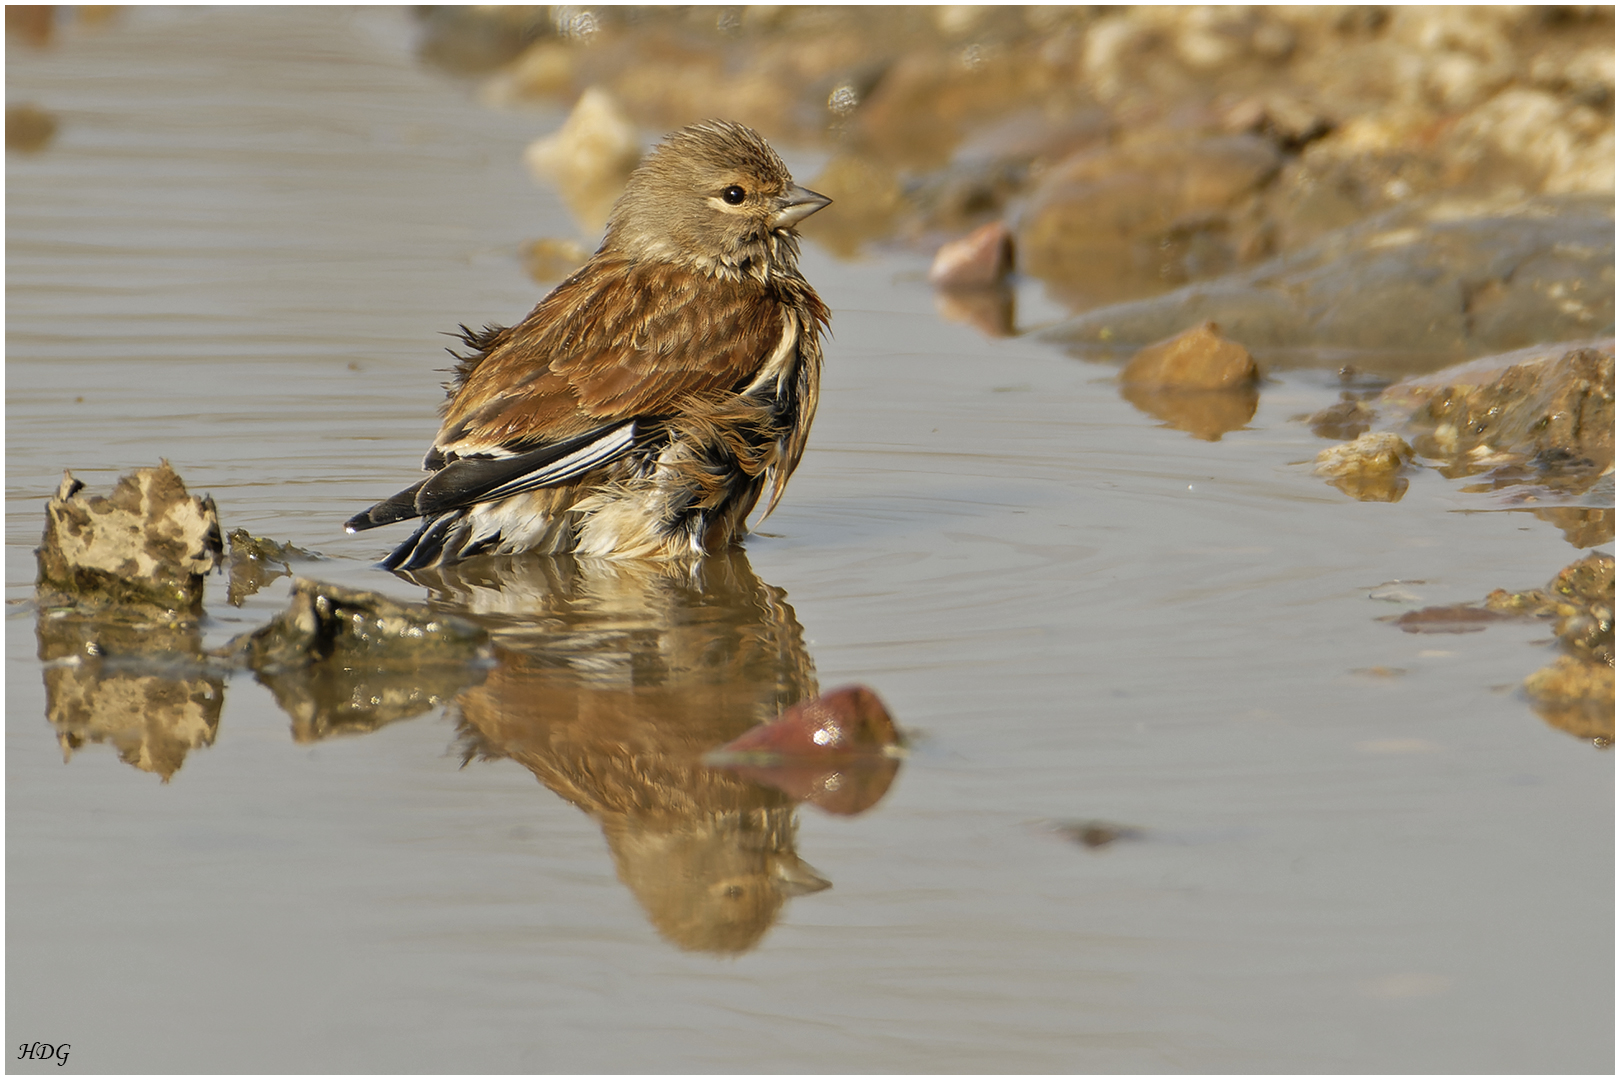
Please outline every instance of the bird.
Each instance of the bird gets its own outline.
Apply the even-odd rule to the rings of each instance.
[[[641,161],[614,206],[599,249],[514,326],[459,327],[463,344],[441,411],[442,424],[422,464],[429,476],[347,520],[348,533],[420,518],[417,530],[380,563],[399,572],[455,563],[476,556],[533,552],[616,558],[702,556],[737,545],[747,533],[747,518],[768,488],[766,515],[775,509],[804,452],[816,410],[829,310],[799,270],[798,224],[832,201],[795,183],[781,158],[757,132],[733,121],[707,120],[670,133]]]

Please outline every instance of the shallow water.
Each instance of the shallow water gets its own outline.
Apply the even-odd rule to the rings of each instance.
[[[7,160],[7,1041],[67,1042],[79,1071],[1613,1071],[1613,758],[1538,720],[1515,687],[1550,658],[1545,627],[1513,623],[1466,635],[1405,635],[1379,617],[1539,584],[1578,555],[1549,523],[1484,503],[1426,472],[1397,504],[1353,503],[1308,473],[1321,442],[1292,418],[1338,398],[1330,375],[1290,370],[1266,385],[1250,425],[1210,443],[1162,426],[1120,398],[1110,369],[940,320],[914,254],[843,263],[808,245],[804,268],[835,312],[820,414],[805,462],[761,537],[699,584],[610,572],[561,583],[533,565],[493,584],[416,586],[372,567],[394,536],[342,534],[344,518],[409,481],[434,428],[444,329],[520,317],[542,292],[519,269],[521,241],[575,233],[561,202],[522,173],[520,148],[560,122],[559,111],[497,112],[412,62],[407,17],[391,11],[134,9],[102,33],[72,32],[51,52],[8,52],[8,100],[35,100],[63,120],[49,150]],[[231,678],[218,724],[164,784],[101,743],[64,753],[49,722],[30,597],[44,504],[67,467],[96,488],[164,456],[224,522],[323,553],[299,573],[473,612],[499,630],[503,663],[448,716],[438,707],[365,733],[303,729],[251,676]],[[887,796],[862,815],[836,816],[680,765],[805,690],[857,682],[874,687],[915,743]],[[757,884],[760,864],[805,886],[761,900],[725,940],[678,926],[729,873]],[[218,645],[285,606],[285,578],[233,609],[212,581],[206,643]],[[1094,819],[1136,827],[1142,836],[1091,850],[1057,826]],[[1055,316],[1026,288],[1024,322]],[[634,758],[642,786],[603,773]],[[1399,579],[1401,604],[1371,595]],[[819,159],[787,153],[801,176]]]

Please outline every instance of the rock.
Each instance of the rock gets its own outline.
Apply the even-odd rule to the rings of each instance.
[[[524,161],[536,179],[552,179],[569,207],[589,230],[600,228],[642,155],[638,128],[609,92],[594,86],[583,92],[560,131],[532,143],[524,153]]]
[[[704,757],[705,765],[728,769],[746,778],[763,783],[834,814],[853,815],[870,808],[885,794],[898,770],[904,744],[881,701],[865,686],[845,687],[788,708],[778,719],[754,728]]]
[[[1397,435],[1387,432],[1368,432],[1349,442],[1323,450],[1317,455],[1315,473],[1328,478],[1329,483],[1359,501],[1397,502],[1404,494],[1410,481],[1401,473],[1413,459],[1413,449]]]
[[[1105,821],[1092,820],[1060,823],[1055,826],[1060,833],[1072,840],[1092,849],[1104,848],[1120,840],[1132,841],[1147,838],[1146,830],[1133,826],[1117,824]]]
[[[1420,432],[1415,445],[1424,457],[1458,460],[1480,456],[1477,450],[1555,461],[1564,468],[1600,476],[1615,467],[1615,363],[1614,342],[1604,347],[1536,350],[1540,354],[1503,368],[1500,356],[1421,379],[1410,379],[1383,392],[1382,401],[1423,400],[1406,422],[1409,431]]]
[[[1480,605],[1465,604],[1423,609],[1406,613],[1393,621],[1409,632],[1465,632],[1482,629],[1490,622],[1515,619],[1551,620],[1563,655],[1525,679],[1524,689],[1535,711],[1551,725],[1607,748],[1614,739],[1614,592],[1615,562],[1613,556],[1594,553],[1564,568],[1543,588],[1511,593],[1498,588]]]
[[[57,10],[55,5],[6,5],[5,18],[5,30],[8,38],[15,38],[35,47],[44,47],[51,43],[54,33]]]
[[[1615,508],[1611,506],[1601,508],[1579,507],[1548,507],[1536,508],[1532,512],[1536,518],[1552,523],[1562,531],[1565,539],[1574,547],[1582,549],[1591,548],[1610,543],[1615,539]]]
[[[131,606],[195,617],[200,614],[205,575],[219,566],[224,549],[213,499],[190,497],[182,481],[165,460],[158,468],[142,468],[120,479],[108,497],[82,495],[85,485],[67,472],[55,497],[47,503],[45,533],[37,550],[40,606],[66,604],[92,608]]]
[[[1157,389],[1190,390],[1226,390],[1252,387],[1260,378],[1258,366],[1243,345],[1221,336],[1219,326],[1210,321],[1142,349],[1130,361],[1120,375],[1120,381]]]
[[[1002,283],[1011,270],[1013,257],[1011,233],[1003,222],[997,221],[986,225],[957,240],[946,243],[937,252],[928,275],[929,282],[936,287],[955,290],[992,288]]]
[[[755,727],[722,747],[718,753],[761,761],[800,756],[828,759],[845,756],[895,756],[902,743],[888,712],[874,693],[862,686],[849,686],[825,693],[818,698],[793,705],[772,722]]]
[[[425,605],[401,603],[373,593],[301,579],[296,580],[289,608],[269,624],[230,642],[221,652],[253,670],[293,719],[294,736],[300,743],[336,734],[368,731],[448,702],[457,692],[483,678],[491,655],[487,631],[463,618],[436,612]]]
[[[513,105],[527,98],[564,94],[571,88],[575,71],[574,50],[568,45],[556,40],[547,39],[535,42],[504,70],[493,76],[482,88],[480,96],[485,103],[497,107]]]
[[[483,628],[457,616],[435,612],[425,605],[402,603],[372,592],[350,589],[306,579],[297,579],[288,609],[267,625],[234,641],[226,648],[257,672],[294,670],[329,661],[349,667],[363,665],[381,670],[408,671],[435,664],[465,665],[488,657],[488,634]]]
[[[1332,119],[1303,99],[1280,93],[1264,93],[1243,98],[1226,109],[1222,117],[1223,126],[1230,132],[1258,135],[1269,140],[1285,153],[1297,153],[1306,146],[1328,135],[1336,125]]]
[[[1141,410],[1205,441],[1217,441],[1223,433],[1241,428],[1253,418],[1258,404],[1258,367],[1243,346],[1221,336],[1217,325],[1208,322],[1140,350],[1120,373],[1121,395]]]
[[[1258,354],[1300,359],[1285,350],[1309,350],[1338,367],[1351,351],[1358,365],[1376,370],[1427,369],[1468,356],[1530,345],[1613,333],[1614,227],[1612,200],[1580,196],[1544,196],[1496,209],[1437,201],[1399,209],[1327,235],[1302,250],[1247,271],[1176,290],[1156,298],[1099,308],[1040,334],[1043,339],[1076,347],[1109,349],[1156,340],[1192,323],[1212,319]]]
[[[1536,712],[1550,725],[1583,739],[1588,739],[1601,748],[1612,746],[1615,737],[1614,670],[1610,666],[1582,662],[1574,657],[1564,656],[1526,678],[1524,688]]]
[[[36,152],[46,147],[54,137],[58,128],[58,121],[54,115],[32,104],[24,104],[6,107],[5,119],[6,150],[17,150],[27,153]]]
[[[254,537],[244,529],[237,529],[228,534],[229,552],[227,600],[233,606],[240,606],[243,601],[277,578],[291,575],[291,561],[315,560],[322,557],[291,544],[282,544],[268,538]]]
[[[1368,430],[1377,417],[1377,411],[1346,391],[1339,402],[1304,418],[1311,426],[1312,432],[1319,437],[1338,440],[1353,440]]]
[[[1243,257],[1242,204],[1274,176],[1282,161],[1274,145],[1251,134],[1189,140],[1147,141],[1080,153],[1055,165],[1042,177],[1017,225],[1017,241],[1021,270],[1048,282],[1058,293],[1080,302],[1116,301],[1149,294],[1182,282],[1226,271]]]
[[[1469,604],[1428,607],[1406,613],[1393,620],[1406,633],[1437,633],[1458,634],[1482,631],[1491,623],[1515,618],[1512,613],[1502,612]]]
[[[910,230],[936,230],[954,232],[984,220],[989,215],[1000,215],[1026,184],[1032,168],[1032,154],[1004,151],[986,159],[955,162],[941,170],[906,176],[902,186]]]
[[[1587,192],[1612,195],[1615,187],[1615,148],[1612,104],[1606,115],[1591,106],[1538,89],[1507,88],[1458,122],[1451,136],[1460,152],[1481,160],[1492,153],[1506,159],[1524,175],[1531,189],[1547,192]],[[1613,53],[1608,57],[1612,74]]]
[[[1582,490],[1613,470],[1614,458],[1614,348],[1612,340],[1595,347],[1551,347],[1485,359],[1393,385],[1382,393],[1381,402],[1410,409],[1405,428],[1414,434],[1414,447],[1425,457],[1446,462],[1448,475],[1467,475],[1507,465],[1536,464],[1537,482]]]

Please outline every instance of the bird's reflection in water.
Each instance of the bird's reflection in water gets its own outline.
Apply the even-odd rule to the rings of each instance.
[[[794,802],[788,795],[701,764],[700,756],[818,690],[800,626],[782,591],[760,581],[741,552],[733,552],[689,564],[588,560],[562,556],[518,556],[413,572],[411,579],[429,588],[433,604],[473,616],[492,628],[498,664],[483,683],[458,695],[459,731],[465,760],[511,758],[600,823],[622,879],[664,937],[683,949],[736,954],[752,948],[773,924],[788,897],[829,887],[795,852]]]

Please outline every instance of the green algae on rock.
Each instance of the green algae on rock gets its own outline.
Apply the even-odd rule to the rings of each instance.
[[[228,644],[222,652],[253,671],[293,719],[296,740],[309,741],[340,733],[368,731],[448,702],[458,691],[482,679],[491,654],[487,631],[470,621],[420,605],[396,601],[375,593],[298,578],[288,608],[267,625]]]
[[[1381,396],[1381,402],[1412,407],[1405,425],[1420,456],[1445,462],[1440,471],[1449,476],[1467,476],[1512,465],[1520,468],[1508,482],[1531,481],[1573,492],[1584,491],[1614,468],[1614,349],[1612,340],[1594,347],[1552,346],[1484,360],[1390,387]]]

